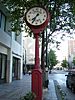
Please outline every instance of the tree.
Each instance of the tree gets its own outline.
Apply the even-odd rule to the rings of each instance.
[[[12,28],[11,26],[12,31],[20,31],[20,33],[23,29],[23,31],[27,31],[28,33],[32,33],[30,29],[26,26],[25,19],[25,14],[28,9],[34,6],[41,5],[43,4],[43,1],[41,0],[18,0],[20,1],[16,0],[0,0],[0,3],[4,4],[8,10],[10,14],[9,18],[10,18],[11,23],[12,21]],[[46,0],[44,0],[44,3],[48,1]]]
[[[68,63],[66,59],[66,58],[62,61],[61,65],[63,68],[67,68],[68,67]]]
[[[49,38],[55,31],[66,30],[67,32],[72,34],[71,30],[69,29],[74,29],[75,27],[75,8],[74,4],[75,6],[75,2],[74,0],[70,1],[72,0],[0,0],[0,3],[3,3],[7,8],[11,14],[10,19],[11,17],[12,25],[12,30],[14,31],[19,30],[20,32],[23,28],[21,27],[25,27],[25,30],[29,32],[30,32],[29,28],[26,26],[24,18],[25,14],[25,13],[27,10],[28,9],[33,6],[37,5],[41,5],[48,9],[50,13],[50,23],[48,27],[50,30],[50,32],[48,36],[48,41],[49,39]],[[61,38],[62,38],[66,35],[62,34]],[[54,41],[53,37],[50,42]],[[55,41],[56,43],[58,42],[56,41]]]
[[[30,34],[30,35],[32,34],[31,30],[27,27],[24,19],[25,15],[25,13],[27,10],[28,9],[33,6],[37,5],[41,5],[48,9],[48,10],[50,13],[50,21],[48,26],[47,29],[50,29],[50,33],[49,31],[47,38],[47,41],[46,46],[50,41],[50,45],[52,42],[52,44],[56,44],[57,49],[58,48],[60,43],[61,42],[57,40],[56,37],[59,36],[61,30],[62,32],[62,33],[60,37],[63,41],[63,38],[67,35],[68,38],[70,34],[70,38],[74,38],[72,36],[73,33],[74,35],[75,23],[75,2],[74,0],[70,1],[72,0],[0,0],[0,3],[3,3],[7,8],[11,14],[10,19],[12,22],[12,28],[10,28],[14,31],[18,31],[17,30],[21,31],[24,30]],[[63,33],[65,32],[69,33],[67,34]]]
[[[73,57],[73,63],[75,67],[75,57]]]
[[[50,67],[49,66],[50,72],[52,70],[53,66],[55,66],[58,62],[56,56],[55,51],[53,51],[52,48],[48,54],[48,64]]]

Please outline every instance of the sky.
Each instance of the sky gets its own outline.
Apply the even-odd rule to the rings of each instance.
[[[68,57],[68,40],[69,40],[71,39],[66,37],[65,36],[64,41],[61,41],[60,48],[60,50],[55,49],[57,48],[54,49],[56,52],[57,59],[60,61],[64,60],[66,56],[66,59],[68,59],[67,55]],[[57,38],[57,40],[60,40],[60,37],[61,33],[60,33]],[[25,33],[24,35],[26,35]],[[65,34],[66,34],[66,33],[65,32]],[[74,37],[75,37],[75,36],[74,35]],[[50,48],[51,48],[51,47],[50,46]]]
[[[64,37],[62,41],[60,37],[62,36],[62,31],[56,33],[55,31],[54,35],[56,35],[56,37],[54,37],[55,40],[59,41],[59,42],[62,42],[59,44],[59,48],[60,50],[57,50],[56,45],[55,46],[53,46],[54,44],[50,45],[48,48],[49,48],[49,51],[51,48],[52,50],[56,51],[55,53],[56,53],[56,56],[57,56],[57,60],[61,61],[64,60],[65,58],[66,57],[66,60],[68,55],[68,41],[69,39],[67,38],[67,36]],[[64,34],[67,34],[63,32]],[[56,35],[57,34],[57,35]]]
[[[65,56],[67,60],[68,52],[68,40],[65,41],[63,41],[60,45],[60,50],[56,50],[56,55],[58,60],[61,61],[65,59]]]
[[[72,34],[73,38],[70,38],[66,37],[65,36],[64,41],[61,41],[60,48],[60,50],[55,49],[57,50],[56,51],[57,59],[60,61],[64,60],[66,56],[67,61],[68,59],[68,40],[72,40],[75,39],[75,34]],[[59,39],[58,37],[57,39]],[[66,33],[65,32],[65,34],[66,34]]]

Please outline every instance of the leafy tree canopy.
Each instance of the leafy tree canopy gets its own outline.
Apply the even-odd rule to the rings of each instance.
[[[31,33],[31,30],[27,27],[24,19],[25,13],[27,10],[28,9],[33,6],[36,5],[41,5],[48,9],[48,10],[50,13],[50,22],[47,28],[50,29],[50,33],[49,31],[47,42],[50,43],[48,42],[52,43],[50,42],[55,43],[55,42],[57,43],[57,47],[58,47],[60,42],[57,41],[56,36],[58,36],[59,35],[61,30],[63,30],[62,33],[61,37],[59,38],[63,39],[66,34],[65,35],[64,31],[68,33],[68,37],[67,35],[68,38],[70,34],[71,35],[74,34],[75,30],[74,31],[75,27],[75,0],[0,0],[0,3],[2,3],[6,6],[10,13],[11,14],[10,19],[12,22],[12,30],[15,31],[17,30],[22,31],[22,29],[26,29],[24,30],[27,31],[29,33]],[[54,32],[58,31],[57,32],[57,33]]]
[[[48,37],[48,44],[49,42],[54,44],[55,43],[56,43],[56,47],[59,47],[59,45],[61,42],[57,40],[57,36],[60,36],[60,39],[63,40],[64,40],[65,37],[68,37],[73,39],[73,34],[75,34],[75,12],[74,14],[75,10],[75,5],[74,7],[75,1],[73,0],[74,1],[68,0],[55,0],[53,1],[54,0],[50,1],[50,3],[49,7],[50,5],[49,9],[51,10],[49,10],[51,14],[51,18],[50,23],[49,25],[51,26],[47,26],[50,28],[50,33],[48,35],[49,39]],[[61,36],[60,34],[61,32]]]
[[[19,30],[20,31],[24,29],[22,28],[25,28],[25,32],[26,30],[29,34],[30,31],[28,27],[27,27],[24,19],[25,15],[25,13],[27,10],[28,9],[33,6],[41,4],[40,5],[43,3],[41,0],[0,0],[0,3],[3,3],[6,7],[10,13],[10,18],[9,16],[11,23],[12,21],[12,30],[15,31]],[[48,0],[43,1],[45,2]]]
[[[75,57],[73,57],[73,63],[75,66]]]
[[[67,68],[68,67],[68,63],[66,59],[66,58],[62,61],[61,65],[63,68]]]
[[[50,71],[53,67],[54,66],[58,63],[56,55],[54,50],[51,49],[48,54],[48,64],[50,67]]]

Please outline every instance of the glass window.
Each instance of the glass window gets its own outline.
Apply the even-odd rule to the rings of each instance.
[[[6,29],[6,17],[0,10],[0,28],[5,31]]]
[[[1,29],[4,30],[5,30],[5,16],[2,14],[1,26]]]

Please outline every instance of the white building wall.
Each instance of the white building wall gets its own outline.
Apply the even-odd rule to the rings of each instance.
[[[12,45],[12,50],[14,53],[19,55],[22,56],[22,42],[21,44],[22,41],[20,39],[20,43],[18,43],[18,42],[14,40],[13,35],[12,36],[12,37],[5,32],[1,30],[3,29],[0,28],[0,43],[5,46],[1,46],[3,47],[1,48],[0,49],[3,53],[4,49],[6,53],[7,52],[7,48],[11,48],[11,44]],[[21,37],[19,38],[22,39],[22,34],[21,36],[20,34]],[[12,34],[12,33],[11,32],[11,34]],[[13,43],[11,43],[11,42],[12,42]],[[3,48],[3,49],[2,50],[2,48]]]
[[[13,53],[18,54],[16,55],[22,56],[23,52],[23,48],[22,50],[23,46],[23,43],[22,40],[23,42],[22,37],[23,37],[21,33],[20,34],[18,37],[17,35],[18,41],[15,40],[15,33],[12,33],[12,49]]]
[[[22,56],[21,51],[21,47],[19,43],[18,43],[14,40],[12,40],[12,51],[16,54]]]
[[[0,30],[0,43],[4,45],[9,48],[11,47],[11,38],[6,32],[2,31],[1,27]]]
[[[6,24],[6,28],[5,32],[3,27],[4,27],[3,21],[4,23],[5,20],[3,16],[2,23],[1,22],[2,25],[0,29],[0,53],[8,55],[7,56],[7,68],[6,77],[6,81],[10,83],[11,81],[12,83],[12,69],[13,57],[19,58],[19,62],[18,75],[19,79],[22,79],[22,59],[23,61],[22,57],[23,53],[23,49],[21,48],[23,48],[22,35],[21,33],[17,38],[17,41],[15,41],[15,34],[14,34],[10,31],[10,27],[11,27],[9,22],[8,21],[10,20],[7,19]],[[6,14],[8,13],[5,13],[5,9],[3,13]],[[2,10],[3,12],[4,7]],[[1,6],[0,9],[1,11]]]
[[[0,46],[0,53],[7,54],[7,50],[9,50],[7,48],[1,45]]]

